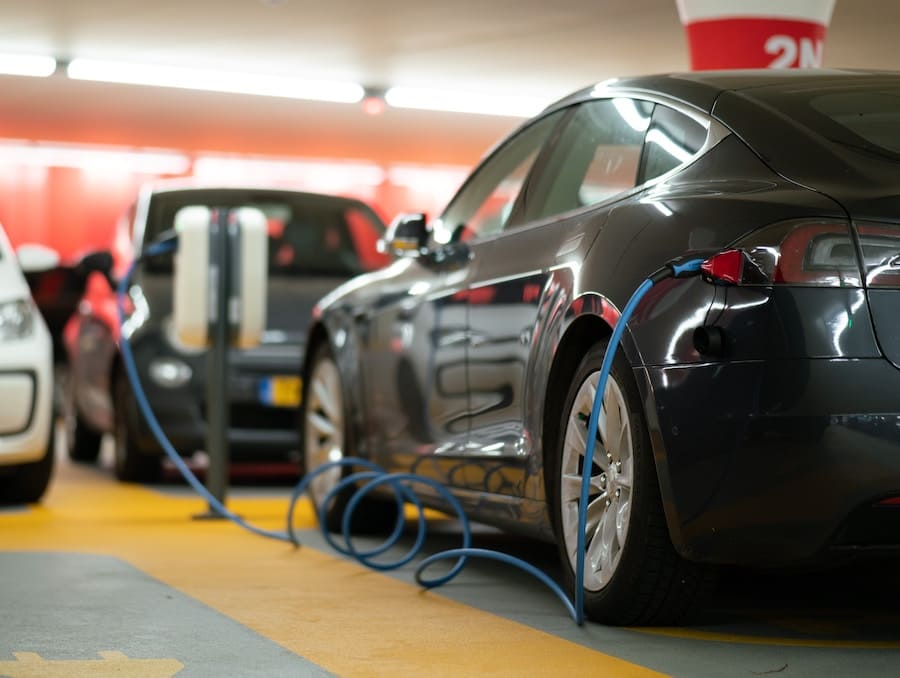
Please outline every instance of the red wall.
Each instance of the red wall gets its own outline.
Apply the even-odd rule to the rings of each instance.
[[[521,122],[515,119],[390,109],[374,117],[353,106],[278,99],[72,81],[64,77],[26,78],[0,76],[5,95],[0,98],[0,219],[14,244],[35,241],[58,247],[66,255],[106,244],[120,215],[135,198],[140,184],[152,176],[135,174],[126,167],[112,169],[27,166],[42,160],[24,159],[8,149],[9,144],[100,145],[131,152],[143,149],[165,149],[184,154],[202,180],[216,181],[215,172],[197,172],[204,157],[259,157],[282,163],[265,178],[255,170],[230,180],[255,183],[276,182],[281,186],[351,195],[364,199],[388,220],[401,211],[439,212],[462,179],[485,151]],[[323,173],[313,169],[290,170],[290,161],[300,159],[333,161],[337,167]],[[361,182],[351,172],[342,180],[342,163],[375,169],[376,181],[366,171]],[[331,177],[323,186],[321,174]]]
[[[129,169],[50,167],[0,163],[0,220],[14,246],[27,242],[37,242],[56,248],[65,260],[89,250],[111,247],[116,223],[135,199],[142,183],[158,177],[153,175],[132,173]],[[352,173],[342,180],[342,161],[335,161],[333,170],[326,173],[332,178],[323,184],[323,172],[301,164],[299,170],[291,170],[291,163],[281,159],[274,159],[277,163],[272,171],[256,183],[271,183],[286,187],[348,195],[365,200],[387,220],[403,210],[417,210],[434,214],[442,208],[468,170],[465,166],[442,170],[423,165],[403,165],[402,184],[391,182],[391,166],[356,163],[368,175],[385,176],[380,183],[360,183]],[[202,179],[213,184],[226,177],[207,172]],[[314,160],[319,165],[327,167],[328,161]]]
[[[99,172],[63,167],[6,167],[0,174],[0,220],[14,246],[26,242],[37,242],[53,246],[65,258],[86,250],[108,247],[112,239],[116,221],[135,197],[141,182],[151,177],[123,172]]]

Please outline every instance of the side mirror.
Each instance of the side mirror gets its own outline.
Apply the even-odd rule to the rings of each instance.
[[[386,252],[395,257],[411,257],[418,256],[419,252],[426,244],[428,239],[427,218],[424,213],[408,213],[397,216],[391,223],[386,231],[384,239],[379,242],[378,248],[380,252]]]
[[[115,291],[117,287],[117,280],[113,277],[114,261],[113,255],[108,250],[100,250],[87,253],[81,257],[73,268],[76,273],[85,281],[93,273],[100,273],[106,281],[111,290]]]
[[[32,243],[20,245],[16,250],[17,257],[21,268],[25,273],[37,273],[53,269],[60,265],[60,255],[53,249],[40,244]]]
[[[79,261],[77,266],[79,270],[85,274],[96,272],[100,273],[107,277],[111,275],[114,263],[112,254],[108,251],[104,250],[91,252],[82,257]]]

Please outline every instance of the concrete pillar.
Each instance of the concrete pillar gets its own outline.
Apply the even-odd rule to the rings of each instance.
[[[825,37],[836,0],[676,0],[681,22],[685,26],[692,70],[763,68],[814,68],[822,66]]]

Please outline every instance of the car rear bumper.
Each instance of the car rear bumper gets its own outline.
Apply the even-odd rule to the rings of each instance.
[[[775,565],[819,559],[834,549],[900,548],[900,530],[892,531],[900,506],[880,504],[883,500],[900,495],[900,371],[884,359],[820,359],[806,360],[754,361],[688,366],[643,368],[651,435],[668,522],[676,548],[689,559],[712,562]]]

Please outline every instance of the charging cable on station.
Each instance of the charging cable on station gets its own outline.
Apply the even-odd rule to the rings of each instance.
[[[614,328],[603,359],[589,423],[579,505],[575,598],[573,602],[558,583],[530,563],[502,552],[472,547],[471,530],[461,504],[446,488],[431,479],[411,473],[389,473],[369,460],[358,458],[346,458],[307,470],[305,476],[294,488],[288,509],[286,532],[261,529],[254,526],[226,508],[195,476],[165,435],[149,404],[139,378],[125,327],[126,321],[125,301],[133,272],[141,260],[172,252],[177,249],[177,237],[173,236],[148,247],[131,265],[118,285],[117,302],[121,331],[121,351],[124,365],[138,405],[152,432],[168,457],[188,483],[220,515],[257,535],[301,545],[293,526],[293,516],[296,505],[316,476],[338,466],[359,469],[341,480],[315,508],[321,532],[329,545],[341,554],[351,557],[367,567],[380,571],[394,570],[407,564],[417,556],[425,541],[426,525],[423,505],[411,486],[425,485],[437,492],[454,511],[461,527],[462,547],[438,552],[422,559],[414,572],[417,583],[426,588],[435,588],[452,580],[463,568],[469,557],[489,559],[515,566],[535,577],[553,591],[579,626],[584,624],[584,576],[586,541],[585,533],[591,469],[595,451],[602,399],[615,354],[629,320],[645,295],[656,284],[669,277],[683,278],[699,274],[704,259],[687,257],[673,259],[646,279],[628,300]],[[397,522],[391,534],[377,546],[361,551],[354,546],[350,528],[353,513],[367,494],[385,484],[393,490],[398,509]],[[346,487],[360,485],[350,499],[342,518],[343,545],[327,530],[324,515],[325,507]],[[417,513],[417,532],[414,542],[407,552],[396,560],[385,562],[375,559],[395,546],[405,531],[406,522],[403,508],[407,503],[415,506]],[[423,573],[436,561],[457,559],[448,573],[430,578]]]

